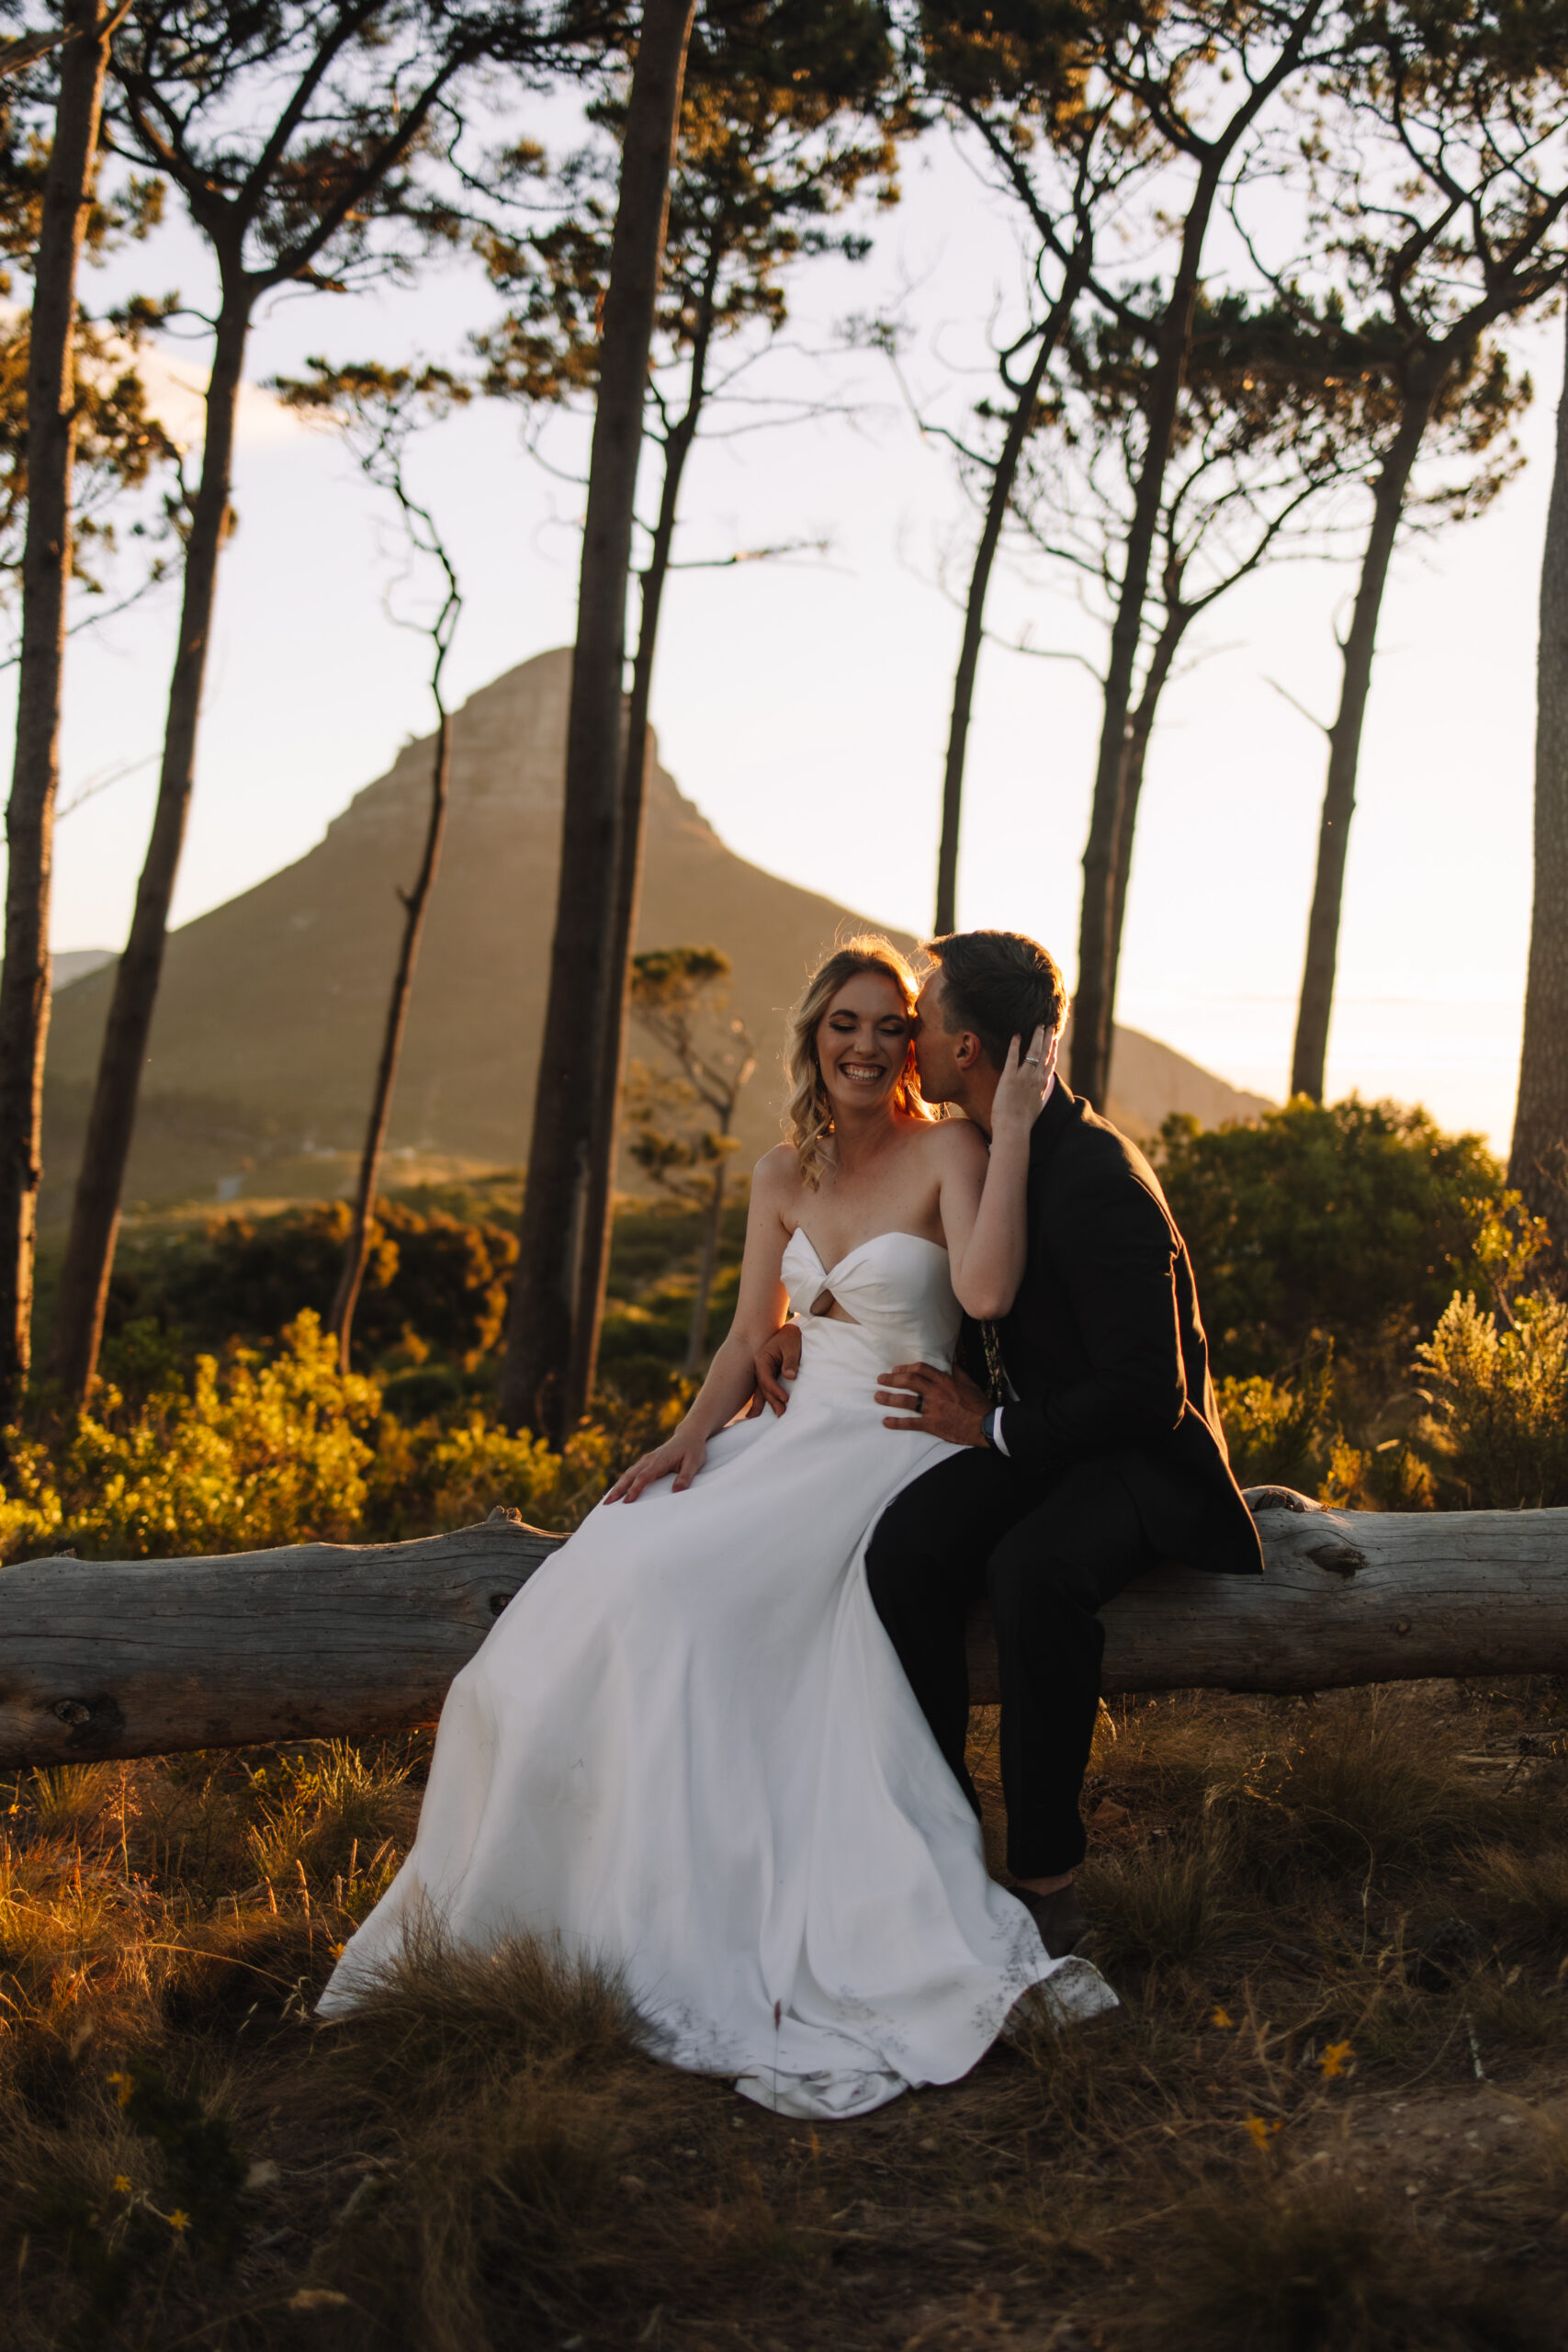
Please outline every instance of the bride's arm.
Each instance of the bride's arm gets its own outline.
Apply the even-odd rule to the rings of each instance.
[[[788,1300],[781,1276],[782,1256],[789,1233],[781,1215],[787,1187],[795,1181],[795,1155],[784,1145],[765,1155],[754,1173],[736,1313],[728,1334],[716,1351],[699,1393],[671,1437],[623,1472],[604,1500],[636,1500],[648,1485],[674,1472],[674,1491],[686,1489],[703,1465],[708,1439],[729,1422],[754,1393],[756,1352],[784,1319]]]
[[[1026,1198],[1032,1130],[1043,1106],[1055,1066],[1055,1043],[1046,1053],[1044,1033],[1038,1030],[1027,1051],[1040,1060],[1024,1060],[1020,1039],[1014,1037],[995,1092],[988,1160],[976,1151],[953,1152],[942,1177],[941,1213],[950,1257],[953,1291],[965,1313],[978,1319],[997,1319],[1009,1313],[1024,1271],[1027,1253]]]

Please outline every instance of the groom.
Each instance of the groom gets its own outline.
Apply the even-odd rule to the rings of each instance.
[[[964,1447],[906,1487],[881,1517],[866,1555],[871,1594],[945,1758],[978,1810],[964,1760],[968,1709],[965,1616],[972,1600],[988,1595],[996,1633],[1001,1694],[1000,1760],[1009,1826],[1008,1865],[1054,1959],[1071,1951],[1089,1928],[1071,1881],[1087,1846],[1077,1807],[1099,1704],[1103,1605],[1142,1571],[1166,1559],[1233,1575],[1262,1572],[1258,1535],[1228,1465],[1190,1260],[1154,1172],[1139,1150],[1057,1078],[1031,1139],[1027,1266],[1010,1316],[969,1351],[990,1393],[963,1372],[911,1363],[890,1368],[876,1401],[899,1408],[886,1422]],[[935,967],[919,993],[916,1056],[926,1102],[953,1104],[987,1133],[996,1085],[1012,1037],[1059,1032],[1067,1004],[1059,968],[1043,945],[1018,933],[976,931],[930,943]],[[776,1405],[799,1338],[785,1331],[759,1358],[759,1384]]]

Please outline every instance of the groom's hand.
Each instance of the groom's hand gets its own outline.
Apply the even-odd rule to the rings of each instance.
[[[984,1443],[983,1423],[988,1402],[985,1394],[963,1371],[943,1372],[923,1363],[899,1365],[882,1376],[883,1385],[874,1393],[877,1403],[902,1408],[898,1414],[885,1416],[885,1427],[913,1431],[961,1445],[978,1446]]]
[[[782,1415],[787,1408],[788,1396],[784,1384],[797,1377],[802,1351],[802,1336],[799,1325],[792,1322],[774,1331],[756,1354],[753,1361],[759,1400],[755,1409],[761,1410],[761,1400],[772,1405],[776,1413]]]

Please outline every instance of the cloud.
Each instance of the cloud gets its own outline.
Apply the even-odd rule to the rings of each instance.
[[[117,342],[113,346],[117,362],[135,367],[144,385],[149,409],[182,449],[198,446],[204,430],[207,372],[148,345],[137,351]],[[244,381],[240,390],[235,439],[240,449],[271,446],[297,437],[304,429],[299,420],[272,394],[258,385]]]
[[[130,368],[141,377],[150,411],[182,451],[199,447],[205,428],[205,402],[209,371],[149,342],[137,348],[118,335],[103,335],[104,371],[118,373]],[[236,433],[237,447],[243,449],[272,446],[295,438],[309,429],[302,421],[263,387],[245,381],[240,390]],[[8,329],[26,315],[25,306],[0,300],[0,328]]]

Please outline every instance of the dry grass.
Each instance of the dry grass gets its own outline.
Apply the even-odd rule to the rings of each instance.
[[[614,1974],[521,1941],[478,1960],[418,1933],[352,2022],[321,2030],[310,2016],[334,1954],[395,1868],[417,1812],[424,1743],[310,1747],[24,1776],[0,1802],[0,2266],[8,2350],[440,2352],[735,2343],[754,2352],[900,2352],[911,2346],[1067,2352],[1535,2352],[1568,2283],[1568,1804],[1553,1684],[1342,1695],[1314,1702],[1179,1699],[1128,1705],[1101,1725],[1088,1798],[1095,1847],[1083,1885],[1122,2012],[1069,2032],[1032,2010],[969,2080],[817,2132],[659,2065]],[[999,1851],[993,1723],[978,1720],[973,1762]]]
[[[1144,2335],[1163,2352],[1207,2352],[1216,2345],[1243,2346],[1254,2352],[1545,2352],[1559,2342],[1540,2299],[1506,2290],[1448,2254],[1411,2221],[1404,2201],[1315,2166],[1193,2195],[1170,2215],[1171,2253],[1158,2273],[1159,2299]]]

